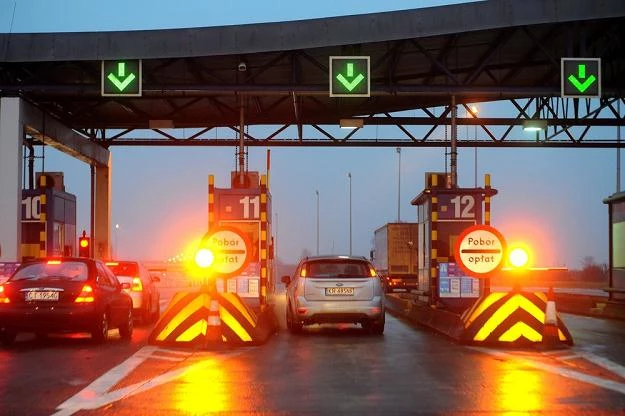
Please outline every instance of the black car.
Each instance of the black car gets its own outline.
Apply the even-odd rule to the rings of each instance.
[[[55,332],[89,332],[94,341],[103,342],[108,339],[109,329],[118,328],[122,339],[131,339],[133,329],[132,298],[124,291],[126,285],[122,285],[111,271],[102,261],[93,259],[64,257],[63,258],[41,259],[22,264],[4,284],[0,285],[0,340],[5,345],[11,345],[19,332],[34,332],[39,335]]]

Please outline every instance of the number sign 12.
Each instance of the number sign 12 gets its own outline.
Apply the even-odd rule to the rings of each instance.
[[[459,195],[451,199],[451,201],[454,207],[454,218],[460,218],[464,219],[469,218],[475,218],[475,213],[474,209],[475,205],[475,200],[473,196],[469,195]]]

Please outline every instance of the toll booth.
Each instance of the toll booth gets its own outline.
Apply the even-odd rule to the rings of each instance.
[[[458,237],[466,228],[476,224],[490,223],[490,198],[498,192],[490,187],[488,175],[485,188],[457,188],[451,186],[449,174],[428,171],[425,175],[425,188],[410,204],[417,206],[418,229],[419,301],[455,312],[465,311],[490,287],[487,280],[466,276],[456,262],[454,251]]]
[[[622,302],[625,301],[625,192],[618,192],[602,201],[608,205],[609,215],[609,285],[607,289],[610,300],[618,301]]]
[[[208,230],[218,227],[232,227],[241,231],[246,234],[251,244],[249,262],[246,268],[239,275],[216,280],[217,290],[222,293],[235,293],[251,307],[256,309],[267,303],[267,295],[274,292],[275,284],[273,265],[272,242],[269,238],[272,234],[271,223],[271,195],[268,190],[267,176],[252,171],[248,172],[231,172],[231,188],[218,188],[214,186],[214,175],[209,175]]]
[[[62,172],[53,172],[37,175],[37,182],[40,186],[36,189],[22,191],[22,211],[21,230],[22,238],[21,245],[22,261],[30,259],[48,256],[71,256],[76,254],[76,196],[65,191]]]

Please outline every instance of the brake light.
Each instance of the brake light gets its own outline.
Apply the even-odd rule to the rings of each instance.
[[[75,300],[75,303],[94,303],[93,289],[90,285],[86,284],[82,288],[81,292]]]
[[[132,281],[131,291],[137,292],[141,292],[143,288],[142,285],[142,283],[139,277],[134,277]]]
[[[49,265],[57,265],[61,264],[61,261],[59,260],[50,260],[46,263]]]
[[[369,268],[370,277],[376,277],[377,275],[377,274],[374,268],[370,267]]]
[[[117,266],[120,264],[117,262],[106,262],[105,265],[108,266]]]
[[[10,299],[6,296],[4,289],[4,286],[0,285],[0,303],[10,303]]]
[[[305,267],[301,269],[300,273],[300,277],[306,277],[306,269]]]

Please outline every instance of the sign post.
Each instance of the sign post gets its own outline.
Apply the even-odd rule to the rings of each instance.
[[[493,227],[485,225],[474,225],[464,230],[458,238],[455,250],[455,257],[458,263],[468,275],[482,278],[486,278],[496,271],[502,266],[506,248],[506,243],[501,233]]]

